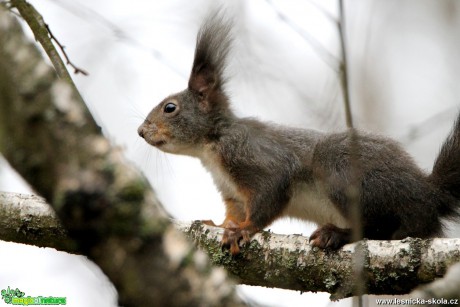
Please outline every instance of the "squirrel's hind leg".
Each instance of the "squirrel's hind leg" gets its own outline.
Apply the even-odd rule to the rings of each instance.
[[[332,224],[327,224],[320,227],[312,233],[309,239],[311,245],[318,248],[325,249],[336,250],[340,248],[344,245],[351,242],[351,229],[346,229],[340,228]]]

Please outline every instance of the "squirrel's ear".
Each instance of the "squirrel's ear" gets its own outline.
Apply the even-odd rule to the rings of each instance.
[[[200,68],[193,71],[190,77],[188,85],[189,89],[197,93],[200,97],[205,98],[209,95],[210,91],[214,90],[215,82],[215,78],[210,70],[205,68]]]
[[[213,94],[217,94],[222,91],[225,81],[223,74],[226,64],[226,58],[230,48],[231,42],[231,37],[230,32],[232,27],[232,23],[230,19],[226,18],[223,12],[219,10],[209,14],[200,28],[198,33],[193,64],[189,81],[188,88],[199,95],[202,101],[208,100]]]

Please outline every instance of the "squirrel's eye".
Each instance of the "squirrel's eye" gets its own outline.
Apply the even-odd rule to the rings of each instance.
[[[167,103],[164,107],[164,112],[167,113],[171,113],[175,111],[177,107],[174,103]]]

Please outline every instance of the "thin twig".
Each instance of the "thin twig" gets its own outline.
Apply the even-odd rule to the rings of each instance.
[[[36,40],[39,42],[47,54],[53,65],[59,77],[69,82],[69,84],[74,84],[67,70],[65,65],[50,38],[49,33],[45,26],[45,23],[41,15],[31,4],[24,0],[11,0],[12,6],[16,8],[19,12],[24,21],[28,24],[34,35]]]
[[[183,78],[189,78],[177,65],[174,61],[172,61],[159,50],[149,46],[133,37],[132,34],[127,31],[122,27],[121,27],[93,9],[80,3],[77,4],[71,1],[58,1],[54,3],[65,10],[86,21],[95,21],[111,31],[116,38],[122,42],[130,44],[147,52],[172,71]]]
[[[315,38],[307,32],[293,22],[273,4],[271,0],[265,0],[274,10],[278,16],[278,18],[288,25],[290,27],[298,34],[306,40],[310,45],[323,62],[336,72],[339,73],[339,60],[333,55]]]
[[[65,50],[64,51],[65,48],[54,35],[50,29],[49,25],[45,23],[44,25],[48,32],[51,39],[57,44],[64,56],[66,60],[67,65],[69,65],[74,69],[74,73],[76,74],[80,73],[86,76],[89,75],[86,71],[78,67],[71,62]]]
[[[406,133],[402,135],[397,138],[400,142],[406,145],[410,144],[415,141],[416,141],[421,137],[433,132],[442,127],[441,123],[451,120],[451,115],[456,114],[458,110],[458,106],[447,108],[429,117],[424,120],[409,127]]]
[[[74,93],[78,96],[78,100],[83,101],[67,69],[50,37],[50,35],[42,16],[31,4],[24,0],[10,0],[11,5],[16,8],[21,16],[31,29],[36,39],[41,45],[51,61],[58,76],[65,81],[74,89]]]
[[[341,83],[345,110],[346,124],[349,129],[350,145],[350,182],[348,190],[348,201],[351,212],[352,228],[352,240],[357,241],[363,239],[362,207],[360,197],[360,179],[362,176],[359,161],[359,151],[360,151],[357,132],[353,127],[353,123],[349,90],[348,74],[347,57],[345,23],[346,25],[345,12],[343,0],[339,0],[339,22],[337,23],[339,32],[342,60],[340,66],[340,79]],[[364,274],[365,254],[362,244],[358,244],[353,260],[354,265],[353,269],[356,282],[353,302],[353,306],[363,306],[363,295],[365,292],[366,279]]]
[[[308,2],[324,15],[329,21],[335,24],[338,24],[338,21],[336,17],[335,17],[323,7],[317,3],[313,1],[309,0],[308,1]]]
[[[340,64],[340,78],[342,87],[345,110],[346,122],[348,128],[353,128],[353,121],[352,117],[350,100],[349,89],[348,75],[347,56],[347,52],[345,38],[345,15],[344,11],[343,0],[339,0],[339,17],[338,28],[340,40],[341,48],[341,54],[342,60]]]
[[[10,7],[15,7],[19,12],[20,16],[29,26],[33,32],[36,40],[40,43],[48,55],[60,77],[66,79],[70,82],[71,79],[59,55],[56,51],[51,41],[55,41],[65,57],[67,64],[73,68],[75,74],[81,73],[86,76],[89,73],[73,64],[64,49],[65,48],[53,34],[41,15],[35,9],[31,4],[24,0],[13,0],[9,2]]]

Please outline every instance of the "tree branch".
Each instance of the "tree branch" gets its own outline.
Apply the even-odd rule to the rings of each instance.
[[[41,45],[47,54],[60,78],[64,79],[75,87],[71,78],[61,58],[55,48],[51,40],[47,26],[42,17],[31,4],[24,0],[11,0],[10,2],[12,7],[15,7],[19,12],[21,16],[27,23],[34,34],[35,38]]]
[[[349,245],[336,252],[325,252],[311,247],[308,242],[308,238],[300,235],[279,235],[267,232],[256,234],[249,246],[242,249],[241,255],[233,257],[219,246],[224,229],[204,225],[198,222],[191,223],[174,221],[176,228],[185,233],[208,254],[214,264],[222,266],[237,277],[240,283],[244,284],[314,292],[318,291],[331,293],[331,299],[339,299],[353,295],[354,287],[353,259],[357,244]],[[400,241],[364,241],[361,246],[365,252],[365,273],[368,278],[366,288],[368,294],[400,294],[409,293],[414,287],[434,281],[443,276],[450,265],[460,260],[460,239],[443,239],[423,240],[410,238]],[[41,197],[3,192],[0,196],[0,213],[3,223],[0,233],[0,239],[44,247],[52,247],[60,250],[69,251],[72,245],[52,210]],[[436,292],[440,298],[449,298],[459,294],[455,285],[460,284],[459,274],[449,273],[444,281],[438,280],[434,283],[415,290],[412,296],[419,298],[433,296]],[[457,264],[453,272],[460,270]]]
[[[322,61],[334,71],[339,74],[341,73],[340,68],[341,62],[332,54],[314,37],[297,25],[292,21],[279,9],[275,5],[272,0],[265,0],[273,9],[277,15],[280,20],[287,24],[290,28],[304,39],[311,47]],[[320,7],[316,6],[318,8]]]
[[[240,283],[245,284],[288,289],[302,291],[318,291],[330,293],[333,300],[352,296],[354,292],[355,278],[353,271],[353,258],[358,244],[350,244],[336,252],[327,252],[312,247],[308,242],[308,238],[300,235],[279,235],[268,232],[263,232],[256,234],[250,244],[242,250],[241,254],[234,258],[229,255],[227,251],[222,251],[220,245],[223,229],[204,225],[198,222],[191,223],[176,222],[176,226],[188,235],[201,248],[209,255],[213,264],[222,266],[237,277]],[[417,286],[432,282],[445,274],[448,267],[454,263],[460,261],[460,239],[441,239],[425,240],[408,238],[401,241],[363,241],[359,243],[364,251],[364,272],[367,278],[365,293],[370,294],[403,294],[408,293]]]
[[[349,82],[348,79],[349,79],[347,51],[345,26],[346,26],[345,16],[345,12],[343,0],[339,0],[339,18],[338,27],[340,42],[341,61],[339,68],[339,75],[343,96],[345,111],[346,123],[348,128],[353,128],[353,119],[351,109]]]
[[[74,70],[75,75],[76,74],[80,73],[86,76],[90,75],[84,70],[78,67],[72,62],[71,63],[70,59],[65,50],[65,46],[60,43],[60,42],[51,31],[51,30],[48,24],[45,23],[45,26],[51,39],[55,41],[65,58],[66,59],[66,63],[71,66]]]
[[[54,212],[42,197],[32,195],[18,194],[14,193],[0,192],[0,239],[4,241],[8,241],[33,245],[40,247],[49,247],[68,252],[74,252],[75,248],[74,244],[68,237],[65,230],[57,218]]]
[[[427,300],[435,298],[436,299],[447,300],[456,299],[456,304],[460,303],[459,299],[460,297],[460,263],[456,263],[450,267],[446,275],[441,279],[435,281],[429,284],[419,288],[415,290],[411,293],[411,297],[419,299],[425,299]],[[449,305],[444,301],[442,302],[436,304],[438,305]]]

